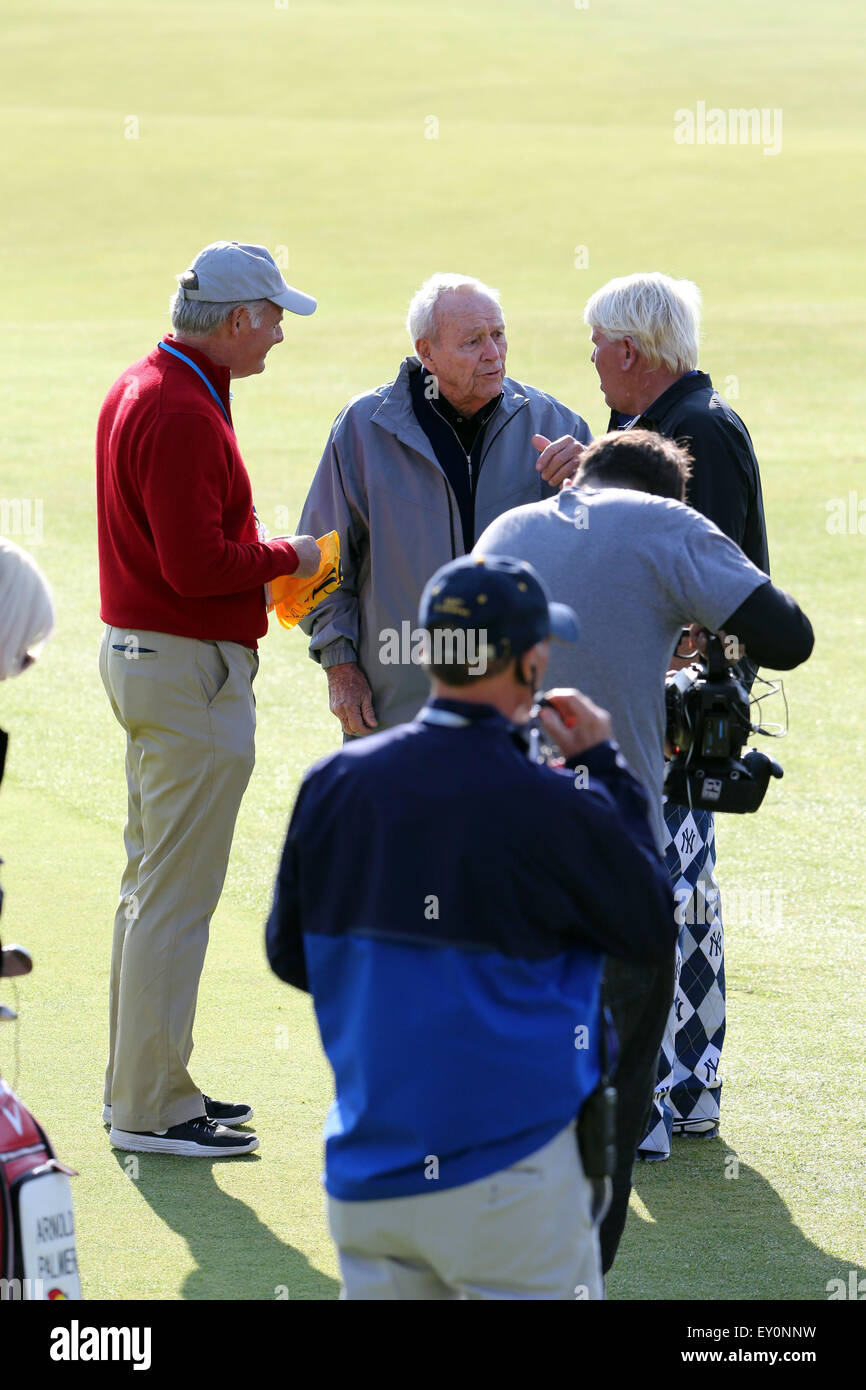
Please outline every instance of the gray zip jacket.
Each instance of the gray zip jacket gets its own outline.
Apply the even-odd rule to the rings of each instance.
[[[413,719],[428,696],[429,682],[420,663],[411,659],[420,597],[427,580],[440,566],[465,553],[457,499],[413,410],[409,382],[410,367],[421,366],[416,357],[406,357],[395,380],[352,399],[336,418],[298,523],[297,533],[319,536],[336,528],[340,535],[344,582],[300,624],[311,638],[309,655],[325,667],[357,661],[370,685],[379,730]],[[530,440],[537,432],[553,440],[568,433],[586,444],[593,438],[584,420],[552,396],[506,377],[500,404],[486,426],[475,500],[475,536],[505,511],[556,494],[535,469],[538,454]],[[399,640],[400,662],[393,661]]]

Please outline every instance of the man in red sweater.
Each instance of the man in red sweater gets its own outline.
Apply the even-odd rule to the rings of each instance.
[[[312,536],[265,539],[254,512],[250,480],[238,447],[231,419],[229,380],[263,372],[267,352],[283,339],[281,313],[312,314],[317,302],[287,285],[266,248],[221,241],[205,248],[182,277],[171,303],[172,333],[125,372],[111,388],[99,416],[96,453],[101,616],[106,625],[99,668],[114,714],[127,734],[126,769],[129,796],[125,843],[127,859],[114,926],[110,992],[110,1045],[103,1116],[116,1149],[215,1158],[246,1153],[258,1146],[256,1135],[231,1128],[253,1118],[249,1105],[214,1101],[199,1090],[188,1071],[197,993],[208,940],[209,923],[222,891],[237,813],[254,764],[255,703],[251,687],[258,666],[257,641],[268,629],[264,586],[281,575],[314,575],[321,556]]]

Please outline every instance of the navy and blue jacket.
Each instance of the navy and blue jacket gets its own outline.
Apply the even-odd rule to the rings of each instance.
[[[336,1096],[326,1124],[326,1190],[340,1200],[370,1200],[412,1195],[464,1184],[498,1171],[541,1147],[573,1119],[600,1079],[600,980],[604,953],[649,963],[671,955],[676,935],[670,879],[654,844],[643,790],[612,743],[600,743],[560,770],[529,761],[510,723],[492,706],[435,699],[411,723],[357,740],[313,767],[302,783],[290,822],[266,934],[267,956],[278,977],[312,994],[324,1048],[335,1074]],[[458,726],[428,721],[458,718]]]

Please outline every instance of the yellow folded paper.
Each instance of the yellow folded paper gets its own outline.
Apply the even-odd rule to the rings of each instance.
[[[283,628],[291,629],[320,603],[326,595],[338,588],[342,581],[339,533],[335,530],[317,539],[317,544],[322,555],[322,561],[315,575],[303,578],[292,575],[279,577],[271,582],[271,601],[267,612],[274,611]]]

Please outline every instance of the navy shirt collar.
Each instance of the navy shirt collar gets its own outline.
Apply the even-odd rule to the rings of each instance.
[[[677,380],[660,395],[643,411],[635,419],[642,421],[658,419],[668,409],[681,399],[695,391],[707,388],[713,390],[711,380],[708,374],[695,369]]]
[[[463,425],[479,428],[489,420],[495,412],[502,400],[502,392],[471,415],[459,412],[448,400],[443,394],[438,397],[437,406],[446,419],[456,428]]]
[[[420,364],[417,370],[410,369],[410,382],[414,407],[419,418],[426,410],[446,421],[457,435],[464,450],[469,453],[483,428],[496,412],[503,399],[502,392],[471,415],[458,411],[443,394],[437,395],[434,400],[427,395],[428,383],[434,378]]]
[[[418,717],[421,718],[428,709],[456,715],[470,724],[482,723],[501,724],[504,729],[511,729],[512,723],[493,705],[442,697],[435,698],[431,697],[426,703]]]
[[[644,428],[653,428],[656,421],[681,399],[695,391],[708,388],[712,391],[712,383],[708,374],[695,369],[677,380],[641,412],[635,416],[612,410],[609,425],[609,430],[623,430],[632,428],[639,424]]]

